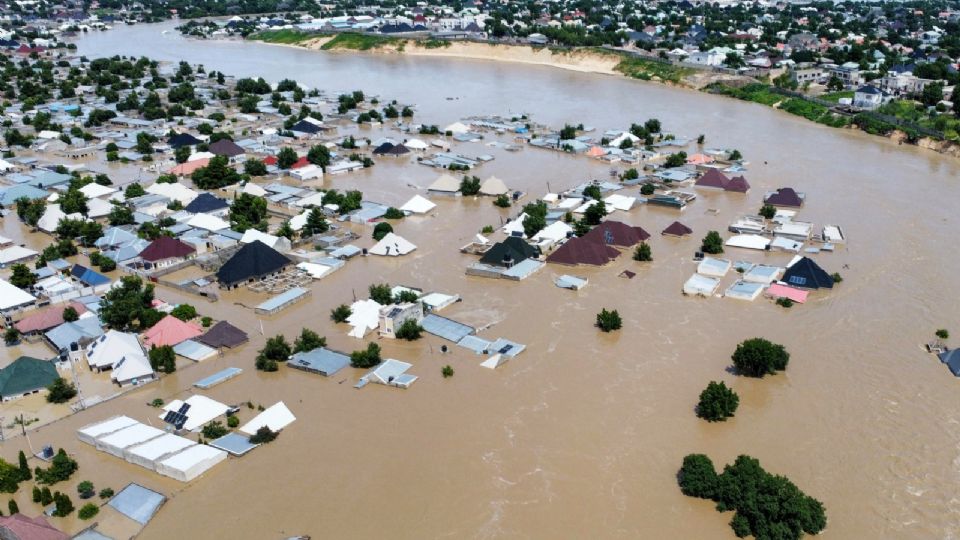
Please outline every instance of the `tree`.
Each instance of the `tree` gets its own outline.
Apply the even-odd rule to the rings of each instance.
[[[680,167],[686,164],[687,154],[682,151],[676,153],[670,154],[667,158],[664,165],[667,168],[673,168]]]
[[[946,329],[938,329],[935,333],[936,337],[940,339],[944,339],[945,340],[949,338],[949,331]]]
[[[135,276],[123,276],[119,286],[113,288],[105,294],[101,303],[99,314],[101,321],[114,329],[121,331],[136,330],[139,322],[139,329],[149,328],[153,324],[146,324],[151,321],[145,320],[146,312],[150,309],[154,298],[154,288],[152,284],[144,285],[141,279]]]
[[[567,124],[559,131],[559,140],[566,140],[575,139],[577,130],[576,126],[572,126]]]
[[[276,232],[276,236],[287,238],[289,240],[293,240],[296,234],[296,233],[292,227],[289,220],[283,222]]]
[[[32,502],[40,504],[42,499],[41,500],[42,495],[41,491],[39,487],[35,485],[32,489]]]
[[[393,297],[390,285],[385,283],[380,284],[371,284],[368,288],[369,298],[382,305],[388,305],[393,303]]]
[[[547,206],[542,200],[528,204],[523,207],[522,214],[526,214],[523,223],[524,233],[529,239],[546,227]]]
[[[34,474],[38,483],[44,485],[53,485],[59,482],[68,480],[78,468],[77,462],[68,456],[64,450],[60,448],[52,460],[49,468],[45,469],[38,467],[34,470]]]
[[[782,345],[776,344],[762,338],[755,338],[746,340],[739,344],[732,356],[733,363],[738,373],[745,376],[761,378],[768,374],[772,374],[786,369],[790,356]]]
[[[607,215],[607,211],[605,202],[601,200],[598,200],[584,211],[584,221],[591,226],[595,226],[600,224],[603,217]]]
[[[144,189],[139,183],[133,183],[128,185],[124,192],[125,199],[129,199],[139,197],[144,195],[147,193]]]
[[[234,201],[229,210],[229,220],[231,224],[231,228],[239,232],[244,232],[250,228],[265,231],[267,226],[266,218],[267,214],[267,204],[265,199],[261,197],[256,197],[246,193],[241,193]]]
[[[207,190],[220,188],[239,183],[242,177],[236,170],[229,166],[229,159],[225,156],[216,156],[211,158],[206,167],[202,167],[198,169],[191,174],[191,179],[196,187]]]
[[[326,338],[321,336],[314,331],[306,328],[303,328],[300,335],[295,339],[293,347],[293,352],[306,352],[326,346]]]
[[[74,505],[68,496],[59,492],[55,492],[53,496],[55,506],[56,507],[52,515],[59,517],[65,517],[74,511]]]
[[[20,197],[16,202],[17,213],[19,218],[28,225],[35,228],[46,209],[46,203],[45,199],[41,199],[31,200],[25,197]]]
[[[103,236],[103,228],[100,223],[93,221],[84,221],[80,226],[79,235],[82,245],[89,247],[94,245],[97,240]]]
[[[230,431],[219,421],[212,421],[202,427],[202,434],[205,439],[212,440],[225,436]]]
[[[641,242],[637,247],[634,252],[633,259],[640,262],[649,262],[653,260],[650,246],[645,242]]]
[[[743,157],[740,151],[736,149],[735,149],[729,154],[728,159],[731,161],[739,161],[743,159]]]
[[[943,82],[931,82],[924,86],[920,96],[920,101],[927,106],[934,106],[944,99],[944,87]]]
[[[278,335],[268,339],[263,349],[261,349],[256,358],[255,365],[256,369],[263,371],[277,371],[278,367],[278,362],[282,362],[287,360],[291,353],[291,347],[286,341],[284,335]]]
[[[4,341],[7,346],[11,346],[17,344],[20,338],[20,333],[15,326],[10,325],[12,326],[8,326],[4,332]]]
[[[32,479],[32,474],[28,464],[26,456],[24,452],[21,449],[18,454],[18,466],[20,473],[20,477],[21,481],[24,481]]]
[[[302,236],[307,237],[317,234],[321,234],[326,233],[329,229],[329,225],[324,216],[320,208],[312,208],[309,213],[305,224],[301,231]]]
[[[75,186],[71,186],[60,198],[58,202],[62,211],[67,214],[78,213],[85,215],[88,213],[87,196]]]
[[[293,164],[297,162],[299,158],[297,155],[296,151],[289,147],[284,147],[279,152],[277,156],[278,163],[277,164],[280,169],[289,169]]]
[[[68,383],[63,377],[58,377],[47,387],[48,393],[45,399],[50,403],[65,403],[77,395],[77,389],[72,383]]]
[[[307,154],[307,160],[312,164],[322,167],[325,172],[331,160],[331,155],[329,149],[323,145],[314,145],[309,150]]]
[[[766,219],[772,219],[776,214],[777,210],[773,205],[765,204],[760,208],[758,214]]]
[[[479,178],[475,176],[464,176],[460,184],[460,191],[462,195],[467,196],[477,195],[480,191],[481,183]]]
[[[194,319],[197,315],[197,311],[192,305],[188,304],[180,304],[173,309],[170,314],[178,319],[185,322]]]
[[[78,517],[82,520],[88,520],[96,516],[99,512],[99,506],[93,503],[86,503],[78,512]]]
[[[84,480],[78,484],[77,488],[78,494],[81,499],[87,499],[93,497],[95,494],[95,488],[93,483],[88,480]]]
[[[712,462],[708,456],[701,454],[691,454],[684,457],[683,463],[678,475],[678,481],[683,494],[689,496],[708,499],[713,498],[718,486],[718,476]]]
[[[622,326],[622,320],[617,310],[608,311],[605,307],[596,317],[596,326],[600,328],[604,332],[610,332],[615,330],[619,330]]]
[[[244,171],[247,175],[252,176],[263,176],[267,174],[267,168],[265,164],[261,161],[256,159],[247,159],[244,163]]]
[[[37,282],[37,277],[26,265],[17,263],[12,266],[12,274],[9,281],[13,285],[19,288],[24,289],[28,288]]]
[[[828,81],[827,85],[827,89],[832,92],[837,92],[843,90],[844,86],[843,82],[840,78],[833,74]]]
[[[704,253],[713,254],[719,254],[723,253],[723,241],[718,232],[716,231],[709,231],[702,241],[701,249]]]
[[[41,490],[41,498],[40,503],[44,506],[50,505],[53,501],[53,496],[49,488],[45,486]]]
[[[370,342],[365,350],[353,351],[350,356],[351,366],[357,368],[371,368],[377,365],[381,362],[381,350],[378,344]]]
[[[172,373],[176,371],[176,354],[172,346],[166,345],[160,346],[152,346],[148,354],[151,368],[157,371],[167,373]]]
[[[393,228],[389,223],[385,222],[380,222],[375,225],[373,231],[372,236],[374,240],[378,241],[383,239],[386,235],[393,232]]]
[[[73,322],[79,319],[79,315],[76,309],[72,306],[68,306],[63,309],[62,313],[62,317],[65,322]]]
[[[277,433],[272,431],[268,426],[261,426],[254,435],[250,436],[249,441],[252,444],[263,444],[271,442],[276,439]]]
[[[454,374],[454,370],[451,365],[446,365],[442,367],[441,372],[443,378],[449,378],[453,376]]]
[[[700,394],[697,409],[697,416],[711,422],[722,421],[729,417],[733,416],[739,405],[739,397],[733,390],[729,388],[722,382],[711,381],[705,389]]]
[[[107,499],[113,496],[114,495],[114,491],[113,489],[108,487],[109,488],[105,488],[101,489],[98,495],[100,499]]]
[[[640,193],[645,196],[653,195],[655,191],[655,186],[650,183],[644,183],[640,189]]]
[[[383,217],[386,219],[396,220],[405,218],[405,214],[400,210],[394,207],[389,207],[386,211]]]
[[[598,185],[591,184],[582,190],[583,196],[590,199],[596,200],[600,200],[602,196],[602,193]]]
[[[191,151],[190,147],[186,146],[181,146],[176,149],[174,153],[176,163],[181,164],[186,162],[191,155]]]
[[[651,118],[644,123],[644,127],[646,131],[652,134],[661,133],[661,122],[655,118]]]
[[[126,205],[122,204],[116,204],[116,202],[107,217],[108,221],[111,226],[117,226],[134,224],[135,222],[132,209]]]
[[[422,336],[423,328],[415,319],[410,318],[405,320],[395,332],[396,338],[411,341],[419,340]]]
[[[352,311],[349,306],[342,304],[331,310],[331,320],[337,323],[341,323],[346,322],[348,318],[352,315]]]
[[[16,501],[12,499],[11,498],[8,502],[8,507],[9,513],[12,517],[12,515],[20,513],[18,505]]]

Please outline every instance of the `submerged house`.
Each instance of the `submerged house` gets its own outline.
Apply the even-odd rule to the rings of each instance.
[[[152,242],[138,255],[147,269],[158,269],[174,265],[185,261],[193,257],[196,253],[195,247],[180,240],[166,236],[160,236]]]
[[[807,289],[832,288],[834,284],[834,280],[832,276],[825,271],[811,259],[807,257],[803,257],[787,269],[783,277],[783,281],[792,286]]]
[[[60,376],[52,362],[25,356],[21,356],[10,364],[0,370],[0,400],[8,401],[36,393],[52,384]]]
[[[616,221],[604,221],[588,232],[583,238],[597,243],[604,244],[621,248],[629,248],[650,238],[650,234],[640,227],[632,226]]]
[[[480,260],[481,263],[494,266],[510,267],[525,260],[539,258],[540,254],[540,250],[535,246],[529,244],[519,237],[511,236],[504,240],[495,244],[483,254]]]
[[[245,245],[239,250],[220,268],[216,274],[221,287],[232,288],[241,283],[262,279],[268,276],[279,273],[292,264],[290,259],[258,240]]]
[[[786,207],[791,207],[798,208],[803,206],[805,197],[804,194],[796,192],[793,188],[785,187],[767,195],[764,200],[765,203],[775,206]]]
[[[750,190],[750,186],[746,179],[742,176],[729,178],[716,168],[711,168],[695,182],[695,186],[699,188],[720,190],[729,192],[746,193]]]
[[[566,242],[547,257],[547,262],[568,265],[577,265],[582,264],[598,266],[605,265],[619,257],[621,253],[618,249],[604,243],[596,242],[584,237],[575,237]]]
[[[692,229],[678,221],[674,221],[674,222],[662,231],[661,234],[665,236],[680,237],[689,235],[693,233]]]

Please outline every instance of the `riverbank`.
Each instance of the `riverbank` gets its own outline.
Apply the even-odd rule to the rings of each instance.
[[[801,98],[776,94],[771,86],[749,77],[696,69],[631,55],[625,52],[598,48],[566,49],[430,39],[410,39],[376,35],[352,33],[322,36],[289,30],[256,33],[248,39],[270,44],[332,52],[368,52],[427,57],[460,58],[545,66],[585,73],[615,75],[728,96],[769,106],[829,127],[854,129],[954,157],[960,157],[960,143],[919,133],[908,125],[895,125],[868,113],[846,116],[835,113],[825,106]]]

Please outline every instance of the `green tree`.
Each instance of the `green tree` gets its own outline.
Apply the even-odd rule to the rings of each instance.
[[[778,371],[785,370],[789,361],[790,355],[782,345],[776,344],[762,338],[753,338],[744,341],[738,345],[732,356],[733,363],[738,373],[745,376],[761,378],[769,374],[774,374]]]
[[[619,330],[622,326],[622,320],[617,310],[608,311],[605,307],[596,317],[596,326],[600,328],[604,332],[610,332],[615,330]]]
[[[423,328],[416,320],[411,318],[412,319],[406,319],[395,332],[396,338],[411,341],[419,340],[422,336]]]
[[[72,306],[68,306],[63,309],[62,313],[62,317],[65,322],[73,322],[79,319],[79,315],[76,309]]]
[[[723,241],[718,232],[716,231],[709,231],[702,241],[701,249],[704,253],[713,254],[719,254],[723,253]]]
[[[641,242],[636,248],[633,255],[633,260],[643,262],[648,262],[653,260],[650,246],[645,242]]]
[[[20,476],[21,481],[24,481],[32,479],[32,473],[29,467],[25,453],[21,449],[18,453],[18,465]]]
[[[949,331],[946,329],[938,329],[935,333],[936,337],[940,339],[944,339],[945,340],[949,338]]]
[[[55,508],[53,515],[59,517],[65,517],[74,511],[74,505],[68,496],[59,492],[55,492],[53,496],[54,500]]]
[[[758,214],[766,219],[772,219],[776,214],[777,210],[773,205],[765,204],[760,208]]]
[[[128,205],[115,203],[107,217],[109,224],[113,226],[130,225],[135,223],[132,209]]]
[[[293,351],[294,353],[301,352],[306,352],[326,346],[326,338],[321,336],[314,331],[306,328],[303,328],[300,335],[294,340]]]
[[[212,440],[225,436],[230,431],[219,421],[212,421],[202,427],[202,434],[205,439]]]
[[[12,499],[11,498],[8,502],[8,507],[9,513],[11,516],[15,514],[19,514],[20,513],[18,505],[16,501]]]
[[[442,367],[441,372],[443,378],[449,378],[453,376],[454,374],[454,370],[451,365],[446,365]]]
[[[250,436],[249,441],[252,444],[263,444],[271,442],[276,439],[277,433],[272,431],[268,426],[261,426],[254,435]]]
[[[481,183],[479,178],[475,176],[464,176],[460,184],[460,191],[463,196],[470,196],[477,195],[480,191]]]
[[[144,195],[147,193],[144,189],[139,183],[133,183],[128,185],[124,192],[125,199],[129,199],[139,197]]]
[[[93,497],[95,494],[95,488],[93,483],[88,480],[84,480],[78,484],[77,488],[78,494],[81,499],[87,499]]]
[[[277,371],[278,367],[278,362],[286,361],[291,354],[291,348],[283,335],[278,335],[268,339],[263,349],[261,349],[256,358],[255,365],[256,369],[263,371]]]
[[[705,389],[700,394],[697,409],[697,416],[711,422],[723,421],[730,417],[734,416],[739,404],[739,397],[733,390],[729,388],[722,382],[711,381]]]
[[[341,323],[346,322],[351,315],[352,315],[352,311],[349,306],[342,304],[331,310],[331,320],[337,323]]]
[[[735,149],[729,154],[728,159],[731,161],[739,161],[743,159],[743,157],[740,151],[736,149]]]
[[[326,220],[320,208],[312,208],[307,216],[307,219],[305,224],[301,231],[302,236],[306,237],[326,233],[329,229],[329,224]]]
[[[144,285],[142,280],[135,276],[123,276],[119,285],[113,288],[105,294],[101,303],[99,313],[100,320],[112,328],[121,331],[128,331],[140,328],[146,328],[150,327],[144,319],[145,314],[151,307],[154,296],[154,288],[152,284]]]
[[[680,167],[686,164],[687,154],[681,151],[676,153],[670,154],[667,158],[664,165],[667,168],[675,168]]]
[[[242,192],[234,201],[229,210],[229,220],[231,224],[231,228],[239,232],[244,232],[250,228],[265,231],[267,227],[266,217],[267,215],[267,204],[265,199],[261,197],[256,197]]]
[[[11,346],[17,344],[20,339],[20,333],[15,326],[10,325],[6,328],[4,332],[4,341],[7,346]]]
[[[242,178],[240,174],[230,166],[228,158],[224,156],[216,156],[211,158],[206,167],[202,167],[198,169],[191,174],[191,179],[196,187],[207,190],[217,189],[236,184],[240,182]]]
[[[50,467],[46,469],[42,469],[38,467],[33,471],[37,482],[43,485],[53,485],[59,482],[68,480],[78,468],[77,462],[68,456],[61,447],[51,461]]]
[[[191,151],[190,147],[186,146],[180,146],[175,151],[175,159],[176,163],[181,164],[186,162],[191,155]]]
[[[263,176],[267,174],[267,168],[265,164],[261,161],[257,159],[247,159],[244,163],[244,171],[246,175],[253,176]]]
[[[26,265],[17,263],[11,267],[12,273],[9,281],[13,285],[19,288],[24,289],[28,288],[37,282],[37,277]]]
[[[394,207],[389,207],[384,214],[384,218],[394,220],[402,219],[406,216],[402,211]]]
[[[172,347],[168,345],[151,346],[148,355],[151,367],[156,371],[166,373],[172,373],[176,371],[176,354]]]
[[[920,96],[920,101],[927,106],[934,106],[944,99],[944,87],[943,82],[931,82],[924,86]]]
[[[380,284],[371,284],[368,288],[369,298],[382,305],[388,305],[393,303],[393,297],[390,285],[385,283]]]
[[[296,151],[289,147],[283,147],[279,152],[277,156],[278,163],[277,164],[280,169],[289,169],[293,164],[297,162],[299,158],[297,155]]]
[[[678,475],[678,479],[681,491],[684,495],[712,500],[718,488],[718,476],[712,462],[708,456],[701,454],[691,454],[684,457],[682,466]]]
[[[600,224],[603,217],[607,215],[607,211],[605,201],[599,200],[587,208],[584,212],[584,221],[591,226],[595,226]]]
[[[78,517],[82,520],[87,520],[91,519],[96,516],[99,512],[99,506],[93,503],[86,503],[78,512]]]
[[[67,214],[78,213],[86,216],[88,212],[87,197],[77,187],[71,186],[60,198],[58,202],[62,211]]]
[[[48,393],[45,399],[51,403],[65,403],[77,395],[77,389],[72,383],[68,383],[63,377],[58,377],[47,387]]]
[[[648,183],[644,183],[641,187],[640,191],[641,195],[648,196],[655,194],[655,185]]]
[[[40,501],[43,506],[49,506],[53,501],[53,496],[49,488],[45,486],[41,490],[41,501]]]
[[[310,148],[307,154],[307,160],[312,164],[322,167],[325,172],[331,160],[331,155],[329,149],[323,145],[315,145]]]
[[[188,304],[180,304],[171,311],[170,314],[178,319],[182,321],[189,321],[197,317],[197,310],[192,305]]]
[[[365,350],[353,351],[350,356],[351,366],[357,368],[371,368],[377,365],[381,362],[381,352],[380,347],[377,343],[370,342]]]
[[[377,241],[381,240],[388,234],[393,232],[393,228],[389,223],[385,222],[378,222],[374,227],[372,235],[373,239]]]
[[[596,200],[600,200],[602,196],[602,193],[599,186],[594,184],[591,184],[582,190],[583,196],[590,199]]]

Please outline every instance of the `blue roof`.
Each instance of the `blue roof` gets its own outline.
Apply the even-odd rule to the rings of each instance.
[[[30,185],[40,188],[45,188],[62,184],[65,184],[73,178],[67,174],[63,174],[51,171],[42,171],[33,175],[33,179],[27,182]]]
[[[954,375],[960,377],[960,348],[944,352],[939,355],[940,360],[947,366]]]
[[[108,505],[112,507],[122,514],[143,525],[149,522],[166,499],[163,495],[139,485],[131,483],[109,501]]]
[[[202,389],[207,389],[232,378],[238,375],[244,371],[240,368],[234,367],[229,367],[197,381],[193,385]]]
[[[45,198],[50,194],[46,191],[27,184],[19,184],[0,190],[0,205],[5,206],[15,204],[16,200],[23,197],[33,200]]]
[[[96,317],[86,317],[72,322],[66,322],[52,329],[45,333],[46,338],[59,350],[68,348],[73,343],[77,343],[84,339],[93,339],[104,334],[100,320]]]
[[[91,269],[75,263],[71,270],[71,275],[86,285],[95,287],[101,285],[109,284],[111,279]]]
[[[101,248],[111,246],[115,246],[136,240],[138,238],[136,234],[128,230],[118,227],[110,227],[104,231],[104,235],[95,241],[95,246]]]
[[[300,352],[293,355],[288,362],[288,366],[309,371],[317,372],[325,376],[331,376],[351,363],[350,359],[347,355],[324,348],[319,348],[306,352]]]

